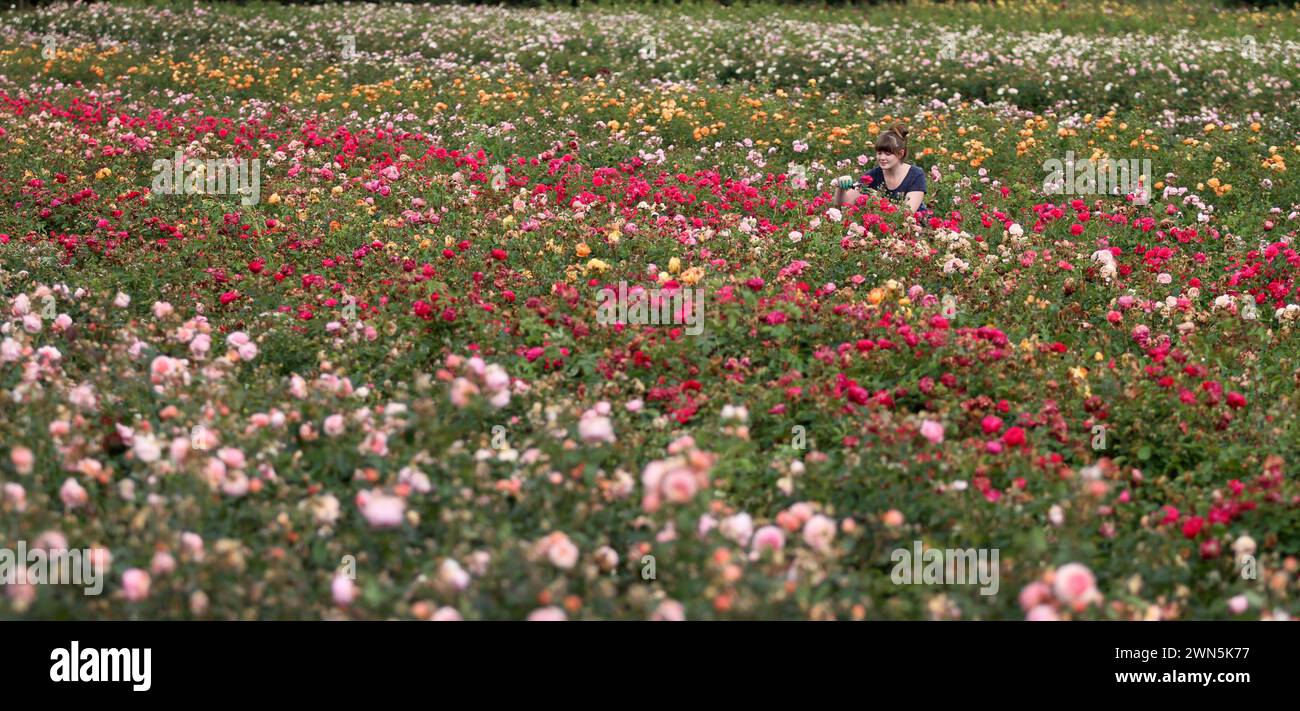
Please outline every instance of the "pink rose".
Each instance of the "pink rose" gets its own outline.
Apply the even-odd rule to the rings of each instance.
[[[803,528],[803,539],[807,545],[820,552],[828,552],[836,531],[836,525],[833,520],[823,515],[818,514],[807,520]]]
[[[331,593],[335,604],[341,607],[346,607],[350,605],[354,599],[356,594],[356,587],[352,580],[340,572],[335,575],[331,582]]]
[[[1025,586],[1020,593],[1018,599],[1019,603],[1023,610],[1028,611],[1051,600],[1051,588],[1041,581],[1037,581]]]
[[[122,582],[124,593],[128,601],[135,602],[141,602],[149,596],[151,579],[148,573],[138,568],[132,568],[123,573]]]
[[[28,475],[33,471],[34,461],[34,453],[28,448],[23,446],[13,447],[10,453],[10,459],[17,473],[21,475]]]
[[[754,535],[752,545],[752,556],[756,557],[762,553],[765,549],[774,551],[778,551],[782,550],[785,544],[785,537],[783,531],[777,526],[770,525],[760,528]]]
[[[539,608],[530,613],[527,618],[527,621],[534,622],[543,622],[566,621],[567,617],[563,609],[555,606],[549,606],[547,607]]]
[[[1079,563],[1069,563],[1057,569],[1053,588],[1055,594],[1058,599],[1068,604],[1081,603],[1088,604],[1099,596],[1096,586],[1095,578],[1089,568]]]
[[[944,440],[944,426],[939,422],[932,420],[927,420],[922,423],[921,430],[921,435],[934,444],[941,444]]]
[[[359,499],[365,498],[359,502],[362,514],[372,528],[378,529],[391,528],[401,525],[404,519],[405,509],[405,501],[398,497],[381,494],[367,495],[363,494]]]
[[[88,501],[88,493],[74,478],[67,478],[60,489],[60,497],[66,508],[71,509],[75,509],[85,505]]]

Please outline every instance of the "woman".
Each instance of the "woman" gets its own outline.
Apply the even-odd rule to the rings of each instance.
[[[880,135],[876,143],[877,165],[864,177],[865,187],[891,198],[904,198],[910,214],[927,209],[923,201],[927,186],[925,173],[920,167],[903,162],[908,154],[906,138],[909,130],[905,126],[897,125]],[[834,206],[852,205],[862,193],[854,187],[854,180],[849,176],[843,176],[835,180]]]

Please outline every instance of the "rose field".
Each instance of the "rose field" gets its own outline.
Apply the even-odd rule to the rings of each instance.
[[[0,12],[0,537],[8,548],[88,551],[104,590],[9,581],[0,594],[0,619],[851,620],[1271,620],[1300,616],[1300,9],[1250,10],[1199,0],[1147,4],[1031,1],[993,4],[609,4],[553,7],[131,3],[67,4]],[[898,123],[909,128],[909,161],[926,171],[928,214],[872,194],[835,208],[833,179],[875,166],[875,137]],[[897,579],[897,553],[915,549],[990,549],[993,586]],[[1044,182],[1050,160],[1149,160],[1141,189],[1063,193]],[[698,293],[702,327],[601,318],[602,288],[651,292],[653,307]],[[158,174],[175,158],[256,164],[251,191],[187,192]]]

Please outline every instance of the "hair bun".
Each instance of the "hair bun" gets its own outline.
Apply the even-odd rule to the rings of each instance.
[[[892,127],[891,131],[895,133],[900,136],[900,138],[906,139],[909,132],[909,128],[900,124]]]

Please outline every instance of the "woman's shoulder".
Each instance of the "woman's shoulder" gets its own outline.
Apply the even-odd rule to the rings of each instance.
[[[913,190],[925,191],[927,182],[925,172],[919,165],[911,164],[906,181]]]

